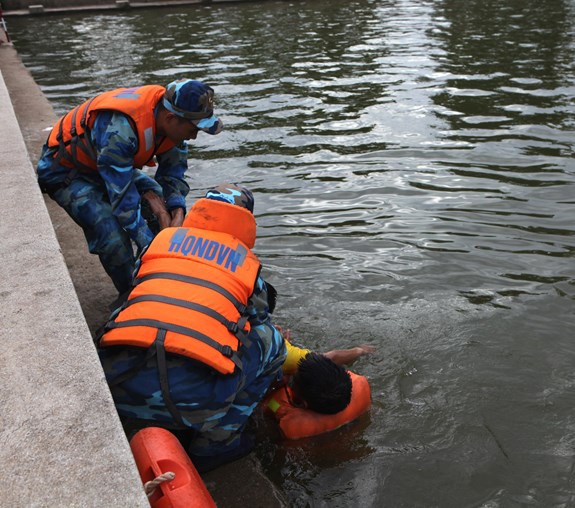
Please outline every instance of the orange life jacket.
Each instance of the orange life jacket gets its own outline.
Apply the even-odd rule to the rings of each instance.
[[[253,292],[261,263],[247,246],[231,234],[196,228],[165,228],[157,235],[141,258],[141,264],[127,302],[114,319],[106,325],[106,330],[100,340],[100,346],[136,346],[148,348],[157,340],[163,341],[165,351],[198,360],[224,374],[233,373],[236,366],[241,368],[241,361],[237,353],[240,341],[246,341],[250,328],[246,311],[247,302]],[[227,211],[226,206],[239,210],[244,209],[213,200],[217,209]]]
[[[156,147],[156,128],[154,111],[165,92],[165,88],[158,85],[148,85],[134,88],[122,88],[102,93],[78,106],[59,119],[50,134],[47,143],[49,147],[60,147],[54,158],[56,163],[83,171],[93,171],[97,169],[96,154],[91,142],[89,131],[93,127],[97,112],[107,110],[117,111],[128,116],[138,137],[138,148],[134,158],[134,167],[140,168],[150,162],[153,156],[164,152],[172,148],[175,143],[166,138]]]
[[[254,216],[248,209],[217,200],[203,198],[196,201],[189,212],[186,216],[183,222],[183,227],[192,227],[225,233],[234,236],[244,243],[250,249],[254,247],[256,236],[256,222]]]
[[[354,420],[369,410],[371,403],[371,394],[368,380],[364,377],[349,371],[352,382],[352,392],[351,401],[345,409],[333,415],[322,414],[303,408],[298,408],[292,405],[293,394],[290,388],[286,386],[280,388],[271,393],[265,400],[265,407],[274,414],[284,437],[288,439],[299,439],[314,436],[334,430]]]

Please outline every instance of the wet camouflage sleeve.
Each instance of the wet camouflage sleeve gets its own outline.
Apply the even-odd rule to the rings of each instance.
[[[163,197],[163,191],[161,187],[153,178],[148,175],[142,170],[138,169],[134,169],[134,183],[140,195],[141,196],[150,189],[158,195]]]
[[[186,181],[184,175],[188,168],[187,163],[188,147],[185,141],[170,150],[161,154],[156,156],[158,167],[155,177],[156,181],[161,185],[167,209],[171,210],[175,208],[186,208],[185,198],[189,191],[189,186]]]
[[[250,337],[256,335],[261,351],[259,364],[260,368],[257,373],[259,375],[265,370],[269,368],[270,363],[275,359],[281,358],[280,366],[286,356],[286,349],[284,344],[284,340],[281,334],[273,324],[269,310],[267,286],[262,278],[258,276],[255,289],[249,301],[248,310],[250,316],[249,320],[251,325]]]
[[[134,157],[138,147],[137,136],[126,116],[115,112],[100,112],[97,117],[91,133],[92,141],[97,153],[97,164],[99,173],[104,181],[107,189],[109,199],[115,215],[123,229],[128,233],[140,250],[152,240],[153,235],[140,213],[140,195],[135,184]]]

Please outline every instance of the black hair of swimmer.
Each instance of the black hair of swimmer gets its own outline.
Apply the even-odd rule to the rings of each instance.
[[[345,409],[351,401],[352,387],[351,377],[344,367],[335,363],[322,354],[310,352],[299,361],[297,370],[292,379],[292,387],[296,395],[304,401],[307,408],[318,413],[327,414],[335,414]]]

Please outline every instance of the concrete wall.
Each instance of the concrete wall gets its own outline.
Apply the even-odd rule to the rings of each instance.
[[[249,1],[255,0],[2,0],[1,2],[4,13],[7,17],[14,15],[23,15],[49,13],[52,12],[59,13],[80,10],[101,10],[131,7],[137,8],[142,7],[165,7],[194,4],[225,3]],[[42,6],[44,9],[38,9],[37,6]]]
[[[85,320],[42,196],[36,182],[35,175],[4,79],[7,69],[11,79],[20,79],[20,87],[37,87],[18,59],[13,48],[5,43],[0,45],[0,201],[2,208],[0,223],[0,373],[0,462],[4,466],[0,480],[0,504],[11,508],[55,506],[78,507],[149,507],[135,464],[116,412]],[[27,107],[34,109],[34,93],[29,93]]]
[[[2,7],[4,11],[8,12],[12,10],[27,9],[29,5],[41,4],[47,7],[53,8],[58,7],[75,7],[104,4],[114,4],[116,0],[2,0]]]

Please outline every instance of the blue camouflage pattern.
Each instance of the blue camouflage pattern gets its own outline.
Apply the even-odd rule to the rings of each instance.
[[[254,200],[253,193],[245,187],[235,184],[223,184],[209,190],[204,196],[208,199],[224,202],[248,209],[253,215],[254,209]]]
[[[39,185],[84,229],[90,252],[99,255],[102,264],[120,293],[130,290],[135,258],[131,241],[135,242],[138,252],[148,245],[153,238],[153,234],[141,213],[141,194],[150,190],[163,197],[169,210],[180,207],[185,209],[185,199],[190,189],[184,177],[187,167],[187,143],[183,143],[156,157],[158,165],[154,179],[132,165],[138,148],[138,137],[126,115],[118,112],[104,111],[98,113],[89,137],[96,152],[97,171],[92,174],[77,173],[66,188],[64,183],[71,170],[65,166],[54,164],[53,157],[58,149],[44,146],[37,167]]]
[[[169,111],[177,115],[192,121],[198,129],[212,135],[219,134],[223,129],[223,122],[213,113],[214,103],[214,90],[209,86],[199,81],[188,79],[179,79],[170,83],[166,87],[166,91],[163,100],[164,107]]]
[[[239,351],[243,368],[229,375],[223,375],[199,362],[178,355],[166,354],[171,398],[178,409],[186,426],[196,431],[188,451],[193,456],[205,457],[227,454],[240,446],[240,437],[249,418],[273,381],[279,378],[286,355],[286,347],[282,336],[272,323],[269,309],[267,288],[262,278],[258,277],[254,291],[248,302],[249,321],[251,325],[248,345],[242,344]],[[143,348],[114,346],[98,350],[106,377],[111,386],[111,391],[120,417],[138,419],[174,428],[176,424],[163,400],[155,358],[150,359],[133,377],[115,386],[113,380],[143,362],[147,350]]]

